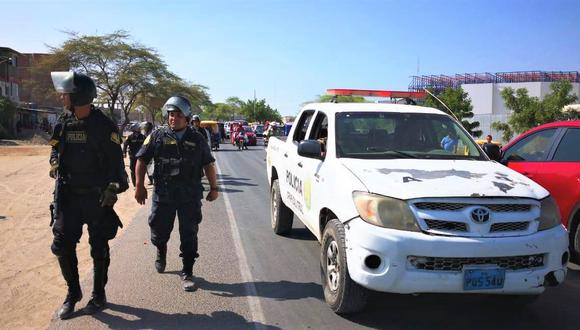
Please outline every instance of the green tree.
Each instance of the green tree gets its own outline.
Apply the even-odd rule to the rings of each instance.
[[[250,122],[257,121],[263,122],[268,121],[281,121],[281,116],[277,110],[271,107],[267,104],[265,98],[260,100],[249,100],[243,103],[240,109],[243,116]]]
[[[16,113],[17,109],[15,104],[9,99],[0,95],[0,138],[8,138],[13,137],[14,132],[13,131],[14,117]]]
[[[163,117],[161,109],[166,100],[173,95],[179,94],[188,98],[192,105],[192,111],[197,114],[201,113],[203,107],[210,106],[211,102],[205,86],[189,83],[184,81],[178,77],[170,74],[157,82],[141,94],[133,105],[135,108],[140,107],[156,122],[165,123],[166,119]]]
[[[479,127],[480,123],[476,121],[471,122],[466,119],[473,118],[473,107],[467,93],[461,88],[445,88],[437,97],[444,103],[445,103],[457,118],[465,129],[474,137],[478,137],[482,135],[482,131],[477,129]],[[431,107],[436,108],[445,112],[449,112],[442,104],[429,94],[427,94],[424,105],[427,107]]]
[[[542,101],[537,97],[530,97],[526,88],[522,88],[515,90],[510,87],[503,89],[501,94],[507,108],[512,111],[507,123],[499,122],[493,122],[491,127],[502,132],[502,136],[504,140],[508,141],[512,138],[514,134],[519,134],[536,126],[559,120],[573,119],[578,116],[578,112],[572,111],[564,111],[564,107],[575,102],[579,98],[574,94],[572,94],[572,86],[570,82],[566,81],[560,81],[550,84],[551,93],[547,94]]]
[[[330,102],[336,97],[336,101],[339,103],[364,103],[368,101],[362,96],[345,95],[341,95],[335,96],[337,95],[324,94],[319,96],[316,102],[327,103],[325,102]]]
[[[66,61],[73,70],[84,72],[95,80],[99,93],[97,101],[108,105],[109,114],[112,118],[114,109],[120,108],[124,114],[125,120],[124,124],[128,123],[128,113],[133,109],[138,97],[143,94],[151,91],[158,81],[174,76],[168,70],[166,65],[160,58],[156,51],[131,40],[129,34],[124,31],[117,31],[110,34],[99,36],[87,36],[69,32],[70,38],[59,47],[51,47],[53,61],[61,62]]]

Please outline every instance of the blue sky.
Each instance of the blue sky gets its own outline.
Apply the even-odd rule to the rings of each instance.
[[[257,98],[264,98],[283,115],[295,115],[302,103],[314,99],[328,88],[348,88],[406,90],[413,74],[443,74],[535,70],[580,71],[580,0],[528,1],[478,1],[380,1],[376,0],[326,1],[305,0],[181,1],[15,0],[0,0],[1,16],[0,46],[10,47],[21,52],[47,52],[46,44],[58,46],[68,38],[61,30],[69,30],[87,34],[103,34],[122,29],[129,31],[134,39],[158,51],[171,70],[189,81],[207,86],[213,102],[221,102],[231,95],[250,100],[255,90]]]

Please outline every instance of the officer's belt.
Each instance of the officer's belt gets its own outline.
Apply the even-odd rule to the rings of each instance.
[[[78,187],[66,186],[66,184],[63,188],[64,191],[76,194],[95,194],[93,193],[100,194],[102,191],[102,189],[98,187]]]

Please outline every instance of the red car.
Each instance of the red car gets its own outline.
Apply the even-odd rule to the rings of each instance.
[[[539,126],[523,133],[502,148],[502,157],[501,162],[510,168],[527,176],[547,189],[555,200],[561,212],[562,224],[567,227],[570,234],[570,245],[572,258],[576,263],[580,263],[580,130],[580,120],[549,123]]]

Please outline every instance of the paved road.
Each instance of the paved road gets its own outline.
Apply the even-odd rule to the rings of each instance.
[[[220,151],[215,153],[219,168],[219,181],[224,194],[217,202],[204,204],[204,218],[200,230],[200,257],[194,269],[199,288],[194,294],[181,291],[177,274],[180,267],[177,232],[172,236],[167,274],[157,274],[153,267],[154,248],[150,245],[148,227],[146,222],[149,206],[139,213],[123,236],[116,241],[112,251],[111,279],[108,288],[109,308],[94,316],[84,316],[79,312],[78,317],[64,322],[54,321],[50,328],[113,328],[117,329],[158,328],[221,328],[350,329],[354,328],[421,329],[477,328],[486,329],[576,329],[580,328],[580,267],[572,265],[566,283],[545,293],[534,305],[522,310],[488,297],[456,295],[430,295],[410,296],[390,294],[374,294],[366,311],[355,316],[341,317],[332,313],[324,303],[320,284],[319,243],[295,218],[293,233],[287,237],[276,236],[271,232],[269,214],[269,196],[265,168],[265,153],[262,147],[252,147],[247,151],[236,151],[229,145],[222,145]],[[86,296],[90,295],[90,273],[83,284]],[[87,296],[79,306],[86,304]]]

